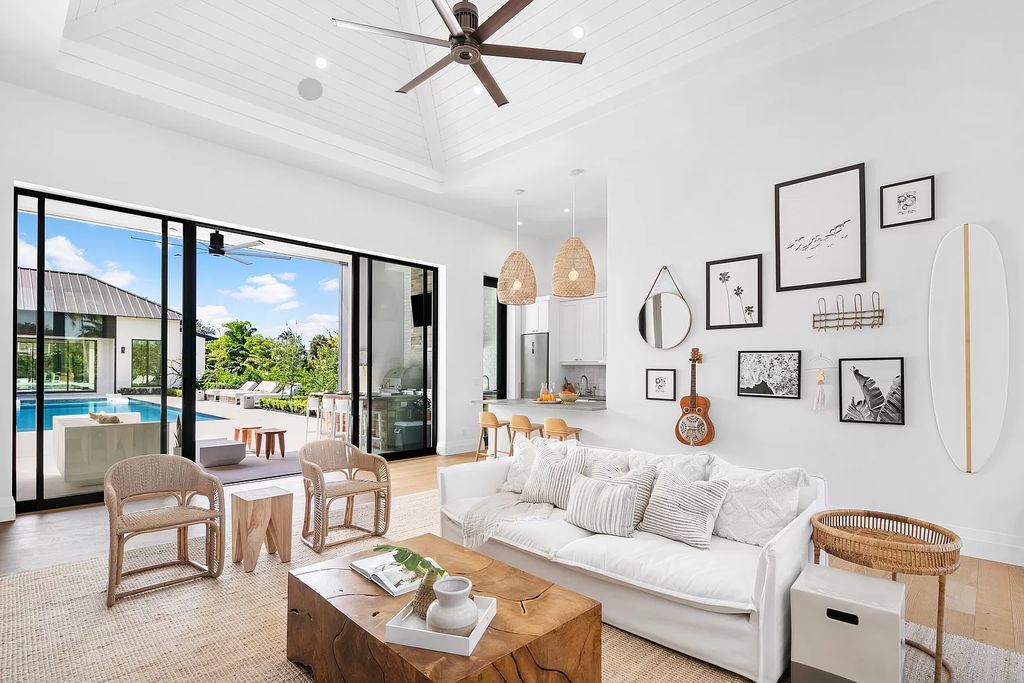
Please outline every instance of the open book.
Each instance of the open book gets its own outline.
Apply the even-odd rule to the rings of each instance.
[[[386,553],[352,562],[349,566],[356,572],[379,585],[386,590],[393,596],[397,596],[413,591],[418,587],[422,577],[395,561],[393,553]]]

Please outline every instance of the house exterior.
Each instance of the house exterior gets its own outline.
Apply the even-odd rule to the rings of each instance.
[[[45,274],[45,340],[43,356],[45,392],[52,394],[97,394],[158,391],[161,381],[161,304],[87,274],[48,270]],[[19,267],[17,342],[17,392],[27,393],[36,391],[36,322],[37,270]],[[167,330],[168,386],[181,386],[181,379],[174,370],[180,367],[182,336],[181,312],[167,309]],[[205,335],[195,335],[198,377],[205,369]]]

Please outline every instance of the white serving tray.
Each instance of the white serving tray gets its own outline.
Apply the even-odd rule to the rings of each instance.
[[[407,605],[386,624],[385,641],[388,642],[464,656],[471,655],[496,613],[496,599],[491,597],[475,596],[475,601],[478,611],[478,623],[469,636],[458,636],[429,630],[425,620],[412,612],[412,604]]]

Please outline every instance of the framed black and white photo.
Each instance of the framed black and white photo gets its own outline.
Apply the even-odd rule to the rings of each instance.
[[[737,386],[738,396],[765,397],[772,398],[799,399],[801,395],[801,351],[738,351]]]
[[[929,176],[883,186],[880,189],[880,225],[881,229],[930,221],[935,219],[935,176]]]
[[[905,425],[904,384],[904,357],[873,357],[869,358],[839,358],[840,422]]]
[[[776,292],[866,282],[866,256],[864,163],[781,183],[775,186],[775,218]]]
[[[706,329],[724,329],[762,326],[762,254],[706,262]]]
[[[649,400],[656,400],[675,401],[676,397],[676,369],[647,369],[646,374],[647,382],[646,398]]]

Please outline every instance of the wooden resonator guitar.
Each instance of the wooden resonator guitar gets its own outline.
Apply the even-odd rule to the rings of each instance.
[[[675,437],[682,443],[693,446],[702,446],[711,442],[714,438],[714,427],[709,416],[710,400],[706,397],[697,394],[696,385],[696,366],[703,362],[703,356],[698,347],[693,347],[691,351],[690,361],[691,365],[691,373],[690,394],[681,398],[680,405],[682,413],[675,426]]]

